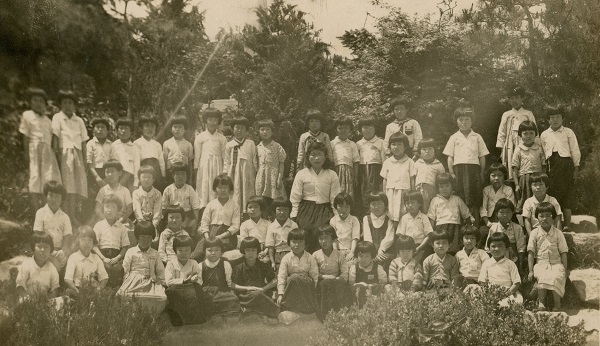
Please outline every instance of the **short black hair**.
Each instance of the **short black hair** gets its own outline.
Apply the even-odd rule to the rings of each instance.
[[[176,172],[185,172],[187,175],[188,171],[188,167],[185,163],[177,161],[172,164],[170,168],[171,174],[173,174]]]
[[[424,203],[423,197],[420,191],[414,190],[407,192],[404,198],[405,200],[405,204],[409,202],[410,201],[417,201],[422,207]]]
[[[544,110],[545,117],[547,118],[551,116],[551,115],[555,115],[560,114],[564,119],[566,107],[563,105],[547,105]]]
[[[289,208],[291,213],[292,206],[291,201],[290,203],[289,199],[281,197],[279,197],[274,199],[271,205],[273,209],[274,210],[279,207]]]
[[[31,247],[34,252],[35,250],[35,245],[41,243],[46,244],[50,246],[50,252],[54,252],[54,245],[53,240],[51,236],[48,232],[44,231],[34,231],[31,240]]]
[[[447,173],[441,173],[437,176],[436,181],[436,188],[439,189],[439,186],[443,184],[449,184],[451,185],[453,190],[454,190],[455,183],[454,179],[451,174]]]
[[[134,129],[134,124],[132,119],[128,117],[120,117],[116,122],[116,126],[117,130],[120,126],[127,126],[132,132]]]
[[[357,256],[362,253],[367,253],[371,254],[372,257],[375,258],[377,254],[377,250],[375,246],[372,242],[366,241],[362,240],[364,241],[359,241],[356,247],[355,253],[355,257],[359,257]]]
[[[495,171],[499,171],[503,174],[505,179],[509,178],[508,177],[508,171],[506,167],[501,163],[497,162],[493,163],[488,167],[488,176],[492,174],[491,173]]]
[[[141,130],[146,123],[154,124],[158,129],[158,120],[154,115],[150,114],[146,114],[142,116],[141,116],[138,121],[138,126]]]
[[[500,198],[496,203],[494,207],[494,210],[492,215],[493,219],[497,220],[497,215],[500,210],[506,209],[510,209],[513,214],[514,214],[515,210],[515,206],[513,202],[510,200],[506,198]]]
[[[245,250],[248,249],[255,248],[257,251],[257,253],[261,251],[261,246],[260,242],[257,238],[253,237],[245,237],[245,238],[241,240],[240,246],[239,249],[240,253],[245,254]]]
[[[149,165],[143,165],[139,168],[138,173],[138,178],[141,177],[141,174],[146,173],[152,174],[153,178],[157,177],[156,176],[156,173],[155,168]]]
[[[387,196],[384,192],[380,191],[372,191],[367,197],[367,203],[369,204],[378,201],[380,201],[384,203],[386,209],[388,208],[389,204],[389,200]]]
[[[97,236],[93,229],[89,226],[85,225],[80,227],[77,230],[77,237],[78,239],[85,238],[90,238],[93,240],[93,244],[96,245],[98,244]]]
[[[449,242],[451,242],[451,237],[449,233],[445,230],[434,230],[431,234],[431,239],[430,237],[432,244],[434,241],[441,240],[446,240]]]
[[[166,207],[163,212],[164,217],[167,218],[169,214],[179,214],[182,216],[182,220],[185,220],[185,212],[183,208],[179,205],[177,204],[173,204]]]
[[[534,122],[527,120],[525,121],[524,121],[519,125],[518,132],[519,137],[521,137],[523,132],[526,131],[534,131],[537,136],[538,134],[538,130],[536,125]]]
[[[151,236],[153,239],[156,235],[156,231],[155,227],[151,222],[147,221],[143,221],[137,222],[134,229],[134,236],[138,239],[143,235]]]
[[[405,235],[401,234],[396,237],[396,238],[394,243],[395,247],[398,251],[403,250],[416,250],[416,245],[414,240],[412,237]]]
[[[324,116],[321,111],[320,111],[316,109],[309,109],[306,114],[305,116],[305,120],[307,123],[312,119],[318,120],[322,122],[324,121]]]
[[[375,118],[371,117],[367,117],[359,120],[358,125],[359,129],[362,129],[362,127],[367,126],[374,126],[376,125],[376,121]]]
[[[290,231],[288,235],[287,244],[290,245],[291,241],[294,240],[300,241],[301,240],[306,240],[306,234],[305,230],[297,228],[295,228]]]
[[[182,234],[178,234],[180,235],[175,236],[173,240],[173,251],[176,252],[178,248],[186,247],[190,247],[192,251],[194,247],[194,240],[188,235]]]
[[[221,253],[223,250],[223,243],[221,239],[216,237],[211,237],[207,239],[206,239],[204,243],[204,247],[203,249],[206,253],[206,249],[210,248],[217,247],[221,249]]]
[[[545,173],[539,172],[535,172],[530,175],[530,184],[543,182],[547,189],[549,186],[549,178],[547,174]]]
[[[549,202],[542,202],[536,207],[535,212],[535,217],[538,218],[538,215],[542,213],[548,212],[552,213],[552,215],[553,219],[557,217],[557,212],[555,207]]]
[[[436,143],[434,139],[430,138],[424,138],[418,143],[417,147],[419,152],[423,149],[426,148],[436,148]]]
[[[109,119],[105,117],[95,117],[91,120],[90,124],[92,128],[99,124],[101,124],[105,125],[106,129],[109,130],[110,130],[111,126]]]
[[[173,125],[182,125],[186,130],[189,126],[189,123],[186,117],[182,115],[175,115],[175,116],[171,118],[169,124],[169,128],[172,128]]]
[[[463,238],[468,235],[476,237],[475,238],[477,243],[479,241],[480,237],[480,233],[478,229],[474,226],[470,225],[466,225],[461,228],[462,238]]]
[[[264,199],[260,196],[251,196],[246,203],[246,207],[247,209],[250,204],[255,204],[259,205],[259,208],[261,212],[264,212],[265,208],[265,206]]]
[[[342,116],[336,120],[335,123],[336,127],[347,125],[348,126],[352,129],[353,127],[353,123],[351,119],[349,117],[345,116]]]
[[[109,159],[104,165],[104,170],[106,170],[109,168],[113,168],[120,172],[124,171],[123,170],[123,167],[121,163],[117,160],[113,159]]]
[[[400,96],[396,97],[390,101],[390,109],[393,110],[394,110],[396,106],[404,105],[407,109],[409,109],[411,105],[411,102],[409,98],[405,96]]]
[[[473,121],[474,113],[473,107],[467,106],[461,106],[454,111],[453,117],[455,121],[462,117],[469,117]]]
[[[230,176],[224,173],[220,173],[217,177],[214,178],[212,187],[215,192],[219,186],[224,185],[228,186],[230,190],[230,192],[233,192],[234,188],[233,180],[232,180]]]
[[[62,100],[66,99],[70,99],[75,103],[77,103],[77,98],[75,94],[72,90],[59,90],[57,97],[57,101],[60,106],[62,102]]]
[[[325,225],[320,226],[317,231],[316,234],[318,240],[321,236],[330,235],[332,240],[337,240],[337,236],[336,231],[331,225],[327,224],[323,224]]]
[[[353,204],[353,199],[351,195],[345,192],[342,192],[335,196],[334,201],[334,208],[336,208],[340,205],[345,204],[349,205],[352,210]]]
[[[204,110],[203,109],[202,115],[203,121],[206,122],[208,118],[214,118],[218,120],[220,125],[221,124],[223,120],[223,116],[221,112],[217,109],[211,107]]]
[[[510,248],[511,245],[510,242],[508,235],[503,232],[494,232],[489,235],[489,236],[486,244],[489,249],[491,243],[494,242],[502,242],[505,244],[506,248]]]
[[[110,194],[105,196],[104,197],[102,200],[102,204],[103,206],[109,204],[116,204],[118,210],[121,210],[123,207],[123,202],[114,194]]]
[[[412,151],[412,149],[410,146],[409,140],[407,136],[401,132],[397,132],[393,134],[389,137],[388,144],[388,148],[391,148],[392,143],[402,143],[404,146],[405,154]]]
[[[247,118],[242,116],[235,116],[231,121],[230,125],[233,127],[237,125],[245,126],[246,130],[249,126],[249,122]]]
[[[262,119],[257,122],[257,129],[259,129],[262,127],[268,127],[272,129],[270,130],[273,130],[275,126],[274,122],[270,119]]]
[[[47,197],[49,192],[60,194],[63,198],[64,199],[66,197],[67,193],[65,187],[61,184],[56,181],[52,180],[53,181],[49,181],[45,184],[44,185],[43,190],[43,194]]]
[[[325,159],[324,163],[322,167],[324,169],[333,169],[333,164],[331,160],[328,156],[328,151],[327,147],[325,143],[319,142],[314,142],[309,144],[305,151],[304,164],[305,168],[311,168],[310,157],[310,153],[314,151],[320,151],[324,153]]]

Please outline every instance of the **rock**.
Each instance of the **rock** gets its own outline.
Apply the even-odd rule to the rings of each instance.
[[[568,324],[573,327],[577,325],[583,321],[585,332],[600,331],[600,311],[596,309],[583,309],[578,311],[573,315],[569,316]]]
[[[18,256],[11,259],[4,261],[0,263],[0,281],[5,281],[10,279],[10,272],[11,268],[18,268],[18,267],[24,260],[28,258],[29,257],[23,256]]]
[[[593,304],[597,307],[600,302],[600,269],[587,268],[589,269],[577,269],[570,272],[569,278],[582,302]]]
[[[569,249],[569,253],[568,257],[569,265],[569,269],[573,269],[591,267],[596,267],[600,266],[600,233],[580,233],[566,232],[564,233]]]
[[[569,231],[577,233],[594,233],[598,231],[597,221],[595,217],[586,215],[573,215],[569,227]]]
[[[27,231],[19,224],[8,220],[0,219],[0,261],[8,259],[16,255],[20,254],[22,245],[26,242],[31,234],[31,231]]]

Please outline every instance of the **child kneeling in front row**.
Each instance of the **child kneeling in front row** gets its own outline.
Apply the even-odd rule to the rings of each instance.
[[[451,237],[449,233],[444,230],[437,230],[432,233],[431,238],[434,253],[426,258],[423,262],[423,284],[426,289],[438,289],[451,287],[460,274],[458,262],[455,257],[448,253]]]
[[[489,259],[488,254],[483,250],[476,247],[479,241],[480,232],[477,228],[471,225],[465,225],[461,231],[462,235],[463,249],[457,252],[455,257],[458,263],[462,281],[459,286],[464,288],[468,285],[477,284],[482,264]]]
[[[400,234],[396,237],[395,246],[398,251],[398,256],[391,262],[389,270],[389,280],[391,288],[403,293],[420,291],[422,289],[423,277],[422,267],[418,260],[414,256],[417,247],[413,238],[409,236]]]
[[[223,244],[222,240],[216,237],[209,237],[204,240],[204,246],[205,260],[200,263],[200,270],[201,274],[198,282],[202,285],[203,291],[211,297],[211,304],[208,308],[211,314],[224,314],[228,313],[239,312],[240,308],[239,298],[230,290],[235,289],[235,285],[232,281],[232,268],[229,262],[222,257],[223,251]]]
[[[51,236],[46,232],[34,232],[31,242],[33,253],[33,257],[25,259],[19,267],[18,273],[16,279],[16,289],[20,300],[36,294],[48,295],[52,297],[56,296],[57,290],[59,287],[59,276],[56,267],[50,262],[50,258],[53,251],[53,241]]]
[[[523,296],[518,292],[521,280],[516,264],[511,260],[506,257],[507,250],[510,246],[510,241],[506,233],[496,232],[490,234],[487,242],[487,246],[490,250],[492,257],[487,260],[483,263],[478,280],[480,284],[487,282],[491,284],[501,286],[507,288],[508,297],[498,303],[502,306],[508,306],[509,302],[518,303],[523,303]]]
[[[71,254],[67,261],[64,280],[67,287],[65,294],[72,296],[77,296],[81,287],[88,284],[97,289],[101,289],[105,287],[108,281],[109,277],[103,262],[98,255],[92,253],[92,249],[97,245],[96,233],[88,226],[84,226],[79,229],[77,238],[79,247],[79,251]]]
[[[349,268],[349,283],[353,286],[353,290],[355,301],[360,308],[366,303],[367,293],[375,295],[379,294],[383,291],[384,285],[388,283],[387,275],[382,266],[375,263],[374,259],[377,254],[377,251],[373,243],[366,241],[362,241],[358,243],[356,251],[357,263]]]

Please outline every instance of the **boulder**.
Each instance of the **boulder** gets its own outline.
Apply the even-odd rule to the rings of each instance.
[[[6,281],[10,279],[10,272],[11,268],[18,268],[18,267],[24,260],[28,258],[29,257],[23,256],[18,256],[11,259],[4,261],[0,263],[0,281]]]
[[[590,304],[599,305],[600,301],[600,269],[589,268],[587,269],[576,269],[571,271],[569,277],[581,301]]]
[[[594,233],[598,232],[598,228],[596,218],[592,216],[586,215],[573,215],[569,227],[569,231],[577,233]]]
[[[577,311],[574,315],[569,315],[568,324],[573,327],[577,325],[582,322],[586,332],[599,331],[600,329],[600,311],[596,309],[582,309]]]

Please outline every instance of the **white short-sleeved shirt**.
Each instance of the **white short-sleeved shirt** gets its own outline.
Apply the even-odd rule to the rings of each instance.
[[[579,166],[581,157],[580,151],[575,133],[569,128],[562,126],[555,131],[549,128],[543,132],[540,137],[546,158],[549,158],[556,151],[560,157],[571,157],[573,160],[574,166]]]
[[[542,172],[545,164],[545,158],[544,153],[542,148],[539,144],[535,143],[530,147],[528,147],[522,143],[518,145],[513,154],[511,165],[511,167],[519,169],[519,174],[520,176],[537,172]]]
[[[105,218],[95,224],[93,228],[97,238],[98,246],[101,249],[115,249],[119,250],[130,245],[128,234],[128,229],[118,220],[114,223],[111,226]]]
[[[489,282],[489,283],[509,288],[515,283],[520,283],[521,279],[516,264],[507,258],[503,258],[498,261],[493,257],[491,257],[482,264],[478,281],[481,282]]]
[[[115,195],[121,201],[122,205],[121,213],[125,212],[128,205],[132,204],[132,196],[130,191],[125,187],[119,184],[115,189],[111,188],[108,184],[100,189],[96,197],[96,202],[102,204],[104,197],[110,195]],[[129,216],[127,215],[121,215],[124,216]]]
[[[276,220],[271,223],[268,228],[265,243],[265,247],[274,247],[276,252],[292,251],[287,242],[289,232],[294,229],[298,228],[298,226],[295,222],[288,218],[284,224],[282,225]]]
[[[392,156],[384,161],[380,174],[386,181],[386,189],[397,189],[407,190],[411,188],[411,177],[414,177],[416,173],[414,161],[407,156],[405,156],[399,160],[398,160]]]
[[[483,201],[482,205],[480,209],[480,217],[491,217],[494,211],[495,206],[496,202],[500,199],[505,198],[511,201],[515,206],[515,196],[513,191],[511,187],[507,185],[503,185],[495,192],[492,185],[487,185],[483,190]]]
[[[52,123],[52,129],[53,135],[57,136],[59,140],[59,147],[63,149],[70,149],[74,148],[82,151],[82,143],[88,140],[89,138],[85,124],[81,118],[74,114],[69,118],[66,114],[61,111],[53,116]]]
[[[74,281],[75,286],[79,287],[86,282],[90,282],[94,286],[104,280],[108,279],[108,275],[103,262],[98,255],[91,253],[86,257],[79,250],[68,257],[64,279]]]
[[[68,235],[72,235],[72,228],[69,216],[60,209],[58,209],[56,213],[52,212],[52,211],[47,204],[36,212],[36,215],[33,228],[34,231],[45,231],[49,233],[53,240],[55,250],[61,249],[63,244],[63,238]]]
[[[410,213],[406,213],[401,219],[396,230],[396,234],[400,234],[405,235],[412,237],[414,241],[417,246],[421,244],[425,239],[433,230],[429,219],[426,215],[419,211],[417,215],[413,217]]]
[[[265,244],[267,232],[268,226],[269,228],[270,223],[269,221],[261,218],[256,222],[250,218],[242,223],[240,226],[240,241],[247,237],[254,237],[258,239],[261,244]]]
[[[438,194],[432,199],[429,210],[427,215],[430,219],[434,220],[436,225],[449,224],[461,224],[461,219],[468,219],[471,215],[469,209],[461,198],[455,195],[451,195],[449,199],[444,198],[442,195]]]
[[[360,162],[360,157],[358,149],[356,143],[348,139],[342,140],[338,137],[337,137],[331,141],[331,145],[334,165],[342,165],[340,164],[351,166],[355,163]]]
[[[16,280],[16,287],[23,287],[28,294],[32,294],[37,292],[44,293],[50,293],[59,287],[59,276],[56,268],[49,260],[41,267],[36,263],[34,257],[30,257],[23,261],[19,268],[18,274]]]
[[[455,256],[459,264],[459,270],[462,276],[466,278],[477,280],[479,278],[482,264],[490,258],[487,253],[483,250],[476,248],[474,248],[468,256],[465,250],[463,249],[457,252]]]
[[[19,128],[19,132],[27,137],[31,144],[44,143],[51,146],[52,140],[52,122],[47,116],[38,114],[31,110],[23,112]]]
[[[434,159],[430,164],[426,162],[421,158],[415,162],[415,171],[416,179],[415,183],[417,186],[424,183],[430,185],[435,186],[437,177],[440,173],[445,173],[445,169],[442,163],[438,159]]]
[[[454,164],[474,164],[479,165],[479,158],[488,155],[489,152],[481,135],[471,130],[471,132],[466,137],[459,131],[453,134],[449,139],[443,152],[444,155],[454,158]]]
[[[140,155],[139,147],[130,141],[123,143],[119,138],[112,143],[113,155],[112,159],[115,159],[119,161],[123,167],[123,170],[134,175],[134,186],[138,186],[138,172],[141,160]]]
[[[185,184],[179,189],[174,183],[165,188],[162,198],[162,207],[165,208],[171,205],[178,205],[182,207],[186,212],[193,210],[197,210],[201,209],[200,202],[198,198],[198,195],[192,186]]]
[[[423,137],[421,127],[419,123],[415,120],[407,117],[403,120],[395,120],[390,123],[386,126],[385,137],[386,148],[388,148],[388,142],[391,135],[395,133],[400,132],[407,136],[409,141],[409,145],[412,150],[416,151],[419,143]]]
[[[560,254],[568,252],[568,246],[563,233],[552,225],[552,228],[547,232],[540,227],[536,228],[531,232],[527,248],[528,252],[531,251],[536,258],[538,263],[543,262],[553,264],[558,264],[562,263]]]
[[[533,229],[539,226],[539,222],[535,215],[535,211],[538,205],[541,203],[534,195],[525,201],[523,205],[523,209],[522,216],[525,218],[529,218],[531,222],[532,228]],[[563,214],[560,206],[557,200],[553,197],[546,194],[545,198],[542,202],[549,202],[555,207],[557,216],[561,216]]]
[[[377,136],[375,136],[369,140],[363,138],[356,143],[359,151],[360,159],[360,164],[383,164],[386,158],[386,153],[383,139],[382,139]]]
[[[179,284],[183,284],[184,280],[186,280],[196,274],[200,279],[202,276],[202,271],[199,264],[195,260],[189,259],[183,266],[176,257],[168,261],[165,270],[165,279],[167,286],[170,286]]]
[[[352,241],[355,239],[358,240],[360,236],[360,225],[359,221],[356,217],[352,215],[348,215],[345,220],[342,220],[339,215],[336,215],[330,219],[330,225],[336,230],[338,249],[343,250],[351,250]]]
[[[192,143],[184,139],[177,140],[173,137],[163,142],[163,154],[165,158],[167,168],[171,167],[173,163],[177,162],[181,162],[189,166],[190,160],[194,159],[194,149]]]
[[[160,174],[164,177],[166,172],[164,156],[162,147],[160,143],[153,139],[147,140],[143,136],[134,141],[134,144],[138,147],[140,154],[140,162],[145,159],[154,158],[158,160],[161,172],[155,172],[156,174]]]
[[[92,164],[97,169],[103,168],[105,163],[113,156],[112,142],[110,140],[106,139],[104,143],[100,143],[96,137],[94,137],[86,143],[86,159],[88,164]]]

